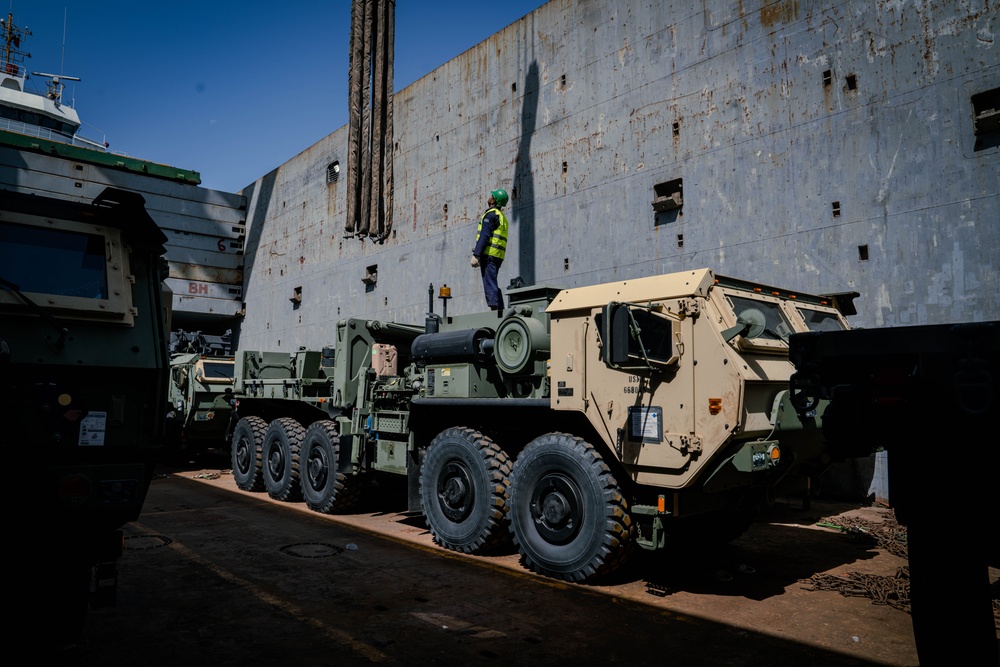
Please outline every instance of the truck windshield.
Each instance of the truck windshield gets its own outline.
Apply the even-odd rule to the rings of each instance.
[[[105,239],[102,235],[1,222],[0,227],[0,262],[6,279],[18,286],[22,292],[77,297],[91,299],[109,299],[109,294],[105,253]]]
[[[799,306],[797,310],[804,320],[807,327],[810,331],[834,331],[843,330],[846,328],[838,317],[833,313],[815,310]]]
[[[234,363],[208,362],[203,362],[203,374],[205,379],[210,380],[232,380],[234,376]]]
[[[730,296],[731,303],[739,322],[746,322],[752,325],[745,338],[766,341],[786,341],[792,330],[780,306],[777,302],[760,299],[754,299],[737,296]]]

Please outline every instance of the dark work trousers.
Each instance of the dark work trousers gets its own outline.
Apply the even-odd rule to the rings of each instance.
[[[498,273],[503,261],[493,257],[485,255],[480,260],[479,266],[481,273],[486,300],[489,307],[493,310],[499,310],[503,309],[503,297],[498,284]]]

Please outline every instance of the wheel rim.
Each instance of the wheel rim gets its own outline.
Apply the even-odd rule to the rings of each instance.
[[[306,466],[307,480],[310,488],[317,491],[321,491],[325,486],[327,478],[327,458],[325,452],[321,446],[314,446],[310,448]]]
[[[240,473],[247,474],[251,469],[251,448],[248,441],[245,437],[241,437],[237,442],[236,453],[237,465]]]
[[[440,509],[449,520],[459,522],[467,518],[471,512],[475,502],[475,489],[469,468],[456,461],[452,461],[445,466],[437,483],[437,496]]]
[[[532,521],[540,537],[552,544],[567,544],[580,532],[584,517],[584,506],[579,488],[572,479],[562,473],[552,472],[543,476],[533,488],[529,505],[529,509]]]
[[[273,479],[277,480],[281,478],[284,470],[284,457],[282,453],[281,448],[277,443],[272,443],[270,446],[270,451],[268,457],[268,467]]]

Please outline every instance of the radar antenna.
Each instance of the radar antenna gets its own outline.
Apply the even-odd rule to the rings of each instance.
[[[46,77],[50,80],[46,82],[47,90],[46,97],[54,101],[57,107],[61,102],[62,91],[65,85],[62,80],[77,81],[81,78],[64,75],[58,75],[40,72],[32,72],[32,75],[37,76]]]

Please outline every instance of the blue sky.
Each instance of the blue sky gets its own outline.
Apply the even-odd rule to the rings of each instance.
[[[350,0],[294,0],[279,2],[214,0],[161,2],[156,0],[6,0],[2,5],[4,18],[13,11],[14,23],[34,33],[21,46],[33,56],[27,63],[28,70],[79,77],[80,82],[67,82],[63,101],[72,101],[84,124],[81,135],[109,142],[112,151],[201,173],[203,187],[233,192],[244,187],[346,124]],[[496,2],[441,0],[397,0],[394,73],[397,92],[543,4],[545,0],[503,0]],[[32,76],[27,87],[44,92],[45,78]]]

